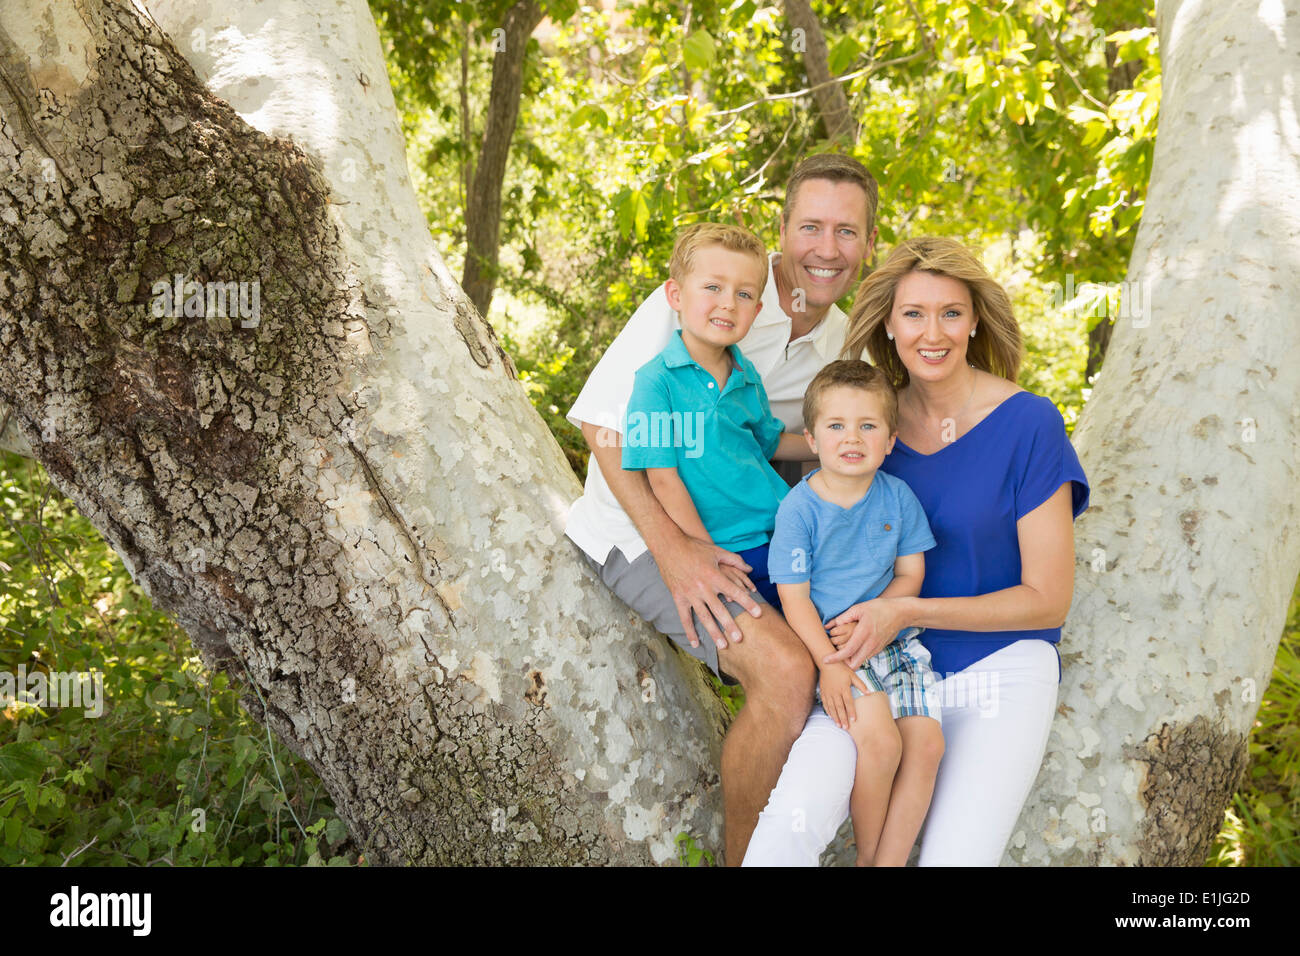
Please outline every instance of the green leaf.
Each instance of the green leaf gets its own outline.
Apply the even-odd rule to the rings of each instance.
[[[695,71],[703,71],[713,64],[715,56],[714,41],[707,31],[700,29],[687,38],[682,47],[683,60],[688,69]]]
[[[32,741],[10,743],[0,747],[0,782],[10,782],[20,779],[40,778],[45,766],[50,763],[50,757],[39,743]]]
[[[862,52],[862,47],[854,37],[846,34],[835,43],[828,55],[828,67],[832,75],[839,75],[847,71],[849,67]]]
[[[646,232],[650,215],[650,211],[643,192],[638,189],[634,194],[634,223],[636,238],[641,239],[646,238]]]
[[[639,188],[634,190],[624,188],[614,199],[620,230],[624,235],[632,234],[637,238],[644,238],[649,219],[649,208],[644,194]]]
[[[556,25],[564,22],[574,15],[578,8],[578,0],[549,0],[545,8],[549,19]]]
[[[36,783],[30,779],[23,779],[18,781],[19,785],[28,808],[29,813],[35,815],[39,803],[39,789]]]
[[[30,855],[39,852],[43,847],[46,841],[46,835],[38,830],[28,827],[23,827],[18,837],[17,844],[21,851]]]
[[[595,128],[609,128],[609,117],[602,108],[592,103],[587,103],[582,106],[570,117],[569,124],[570,128],[576,129],[588,124]]]
[[[1090,123],[1100,123],[1105,126],[1109,126],[1109,118],[1107,114],[1086,107],[1074,102],[1067,111],[1067,116],[1071,121],[1080,125],[1086,125]]]

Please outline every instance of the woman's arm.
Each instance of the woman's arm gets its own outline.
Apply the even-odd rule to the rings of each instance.
[[[945,598],[883,597],[852,607],[831,622],[830,635],[840,650],[829,660],[846,660],[854,668],[867,658],[860,652],[871,647],[882,632],[891,637],[904,627],[912,626],[971,631],[1039,630],[1062,626],[1072,599],[1074,564],[1073,526],[1070,482],[1063,483],[1046,502],[1016,522],[1022,569],[1021,584],[978,596]]]
[[[830,622],[844,622],[830,632],[830,641],[834,644],[843,644],[846,637],[854,635],[857,628],[861,626],[873,628],[855,651],[852,659],[865,661],[876,655],[888,645],[907,624],[890,630],[887,617],[875,618],[876,609],[891,607],[890,601],[897,602],[919,595],[924,577],[924,552],[896,557],[894,568],[894,577],[877,598],[853,606]],[[840,651],[828,656],[814,658],[824,663],[847,660]],[[860,625],[863,616],[859,609],[867,609],[872,623]],[[841,636],[841,640],[834,640],[837,633]],[[851,665],[855,670],[861,662]]]

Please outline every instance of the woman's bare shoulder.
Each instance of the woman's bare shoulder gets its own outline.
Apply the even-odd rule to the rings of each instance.
[[[979,371],[987,395],[999,403],[1012,395],[1025,390],[1016,383],[984,371]]]
[[[977,420],[981,420],[988,414],[1004,402],[1009,397],[1025,390],[1016,384],[1001,377],[977,369],[979,377],[979,399],[976,405]]]

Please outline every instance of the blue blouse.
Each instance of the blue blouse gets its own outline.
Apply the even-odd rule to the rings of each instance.
[[[997,591],[1021,584],[1021,564],[1016,522],[1050,498],[1064,482],[1072,482],[1073,515],[1076,519],[1087,507],[1090,489],[1078,458],[1067,437],[1061,415],[1051,400],[1026,391],[1011,395],[966,433],[929,456],[916,453],[899,439],[880,469],[906,482],[923,505],[938,545],[926,553],[922,598],[973,596]],[[1060,628],[985,632],[927,629],[918,637],[930,652],[934,671],[941,677],[958,671],[1015,641],[1033,638],[1059,644]]]

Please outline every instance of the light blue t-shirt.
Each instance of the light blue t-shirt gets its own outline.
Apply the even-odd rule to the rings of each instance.
[[[625,470],[675,467],[707,531],[717,546],[736,552],[768,543],[778,506],[789,488],[768,462],[778,447],[785,425],[772,414],[759,374],[735,345],[728,347],[735,365],[723,389],[690,355],[678,329],[665,349],[637,371],[624,423],[622,465]]]
[[[878,470],[867,493],[848,510],[823,499],[808,484],[813,472],[790,491],[779,507],[769,552],[769,577],[776,584],[810,583],[810,597],[824,624],[854,604],[878,597],[892,580],[895,558],[932,549],[936,543],[920,503],[904,481]]]

